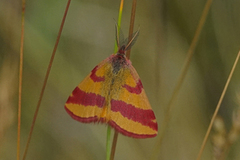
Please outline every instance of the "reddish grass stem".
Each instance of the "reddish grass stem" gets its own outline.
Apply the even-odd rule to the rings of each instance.
[[[130,35],[134,34],[133,33],[134,23],[135,19],[136,7],[137,0],[133,0],[132,7],[131,16],[130,20],[129,35],[129,39],[130,37],[129,42],[131,38]],[[129,49],[126,54],[126,56],[129,60],[130,59],[130,55],[131,49]]]
[[[110,160],[114,160],[114,158],[116,147],[118,136],[118,132],[115,130],[113,141],[112,145],[111,152]]]
[[[58,45],[61,35],[65,21],[70,4],[71,0],[68,0],[67,5],[65,9],[64,15],[62,20],[61,24],[56,41],[52,54],[48,67],[45,77],[44,81],[40,95],[39,100],[37,104],[37,105],[33,119],[30,131],[27,142],[23,158],[23,160],[25,160],[27,153],[29,145],[31,138],[35,123],[38,113],[42,99],[42,98],[44,94],[45,89],[50,72],[55,55]]]

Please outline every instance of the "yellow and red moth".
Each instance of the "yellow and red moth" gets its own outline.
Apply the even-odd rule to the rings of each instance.
[[[110,56],[98,64],[84,80],[77,86],[69,97],[65,105],[65,108],[68,114],[74,119],[83,123],[98,122],[104,122],[109,124],[116,130],[124,135],[135,138],[144,138],[155,137],[158,131],[158,127],[154,113],[151,107],[138,74],[132,65],[130,60],[127,59],[125,53],[134,44],[139,33],[139,30],[132,35],[130,41],[126,40],[119,42],[118,36],[116,36],[119,49],[117,53]]]

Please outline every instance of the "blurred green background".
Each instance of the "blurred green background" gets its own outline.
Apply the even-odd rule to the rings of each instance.
[[[115,20],[117,20],[120,1],[105,0],[101,1],[85,0],[72,0],[69,11],[49,78],[29,148],[27,159],[32,160],[105,160],[106,124],[82,124],[72,119],[64,110],[64,105],[71,92],[98,63],[113,53],[115,36]],[[196,158],[211,117],[216,106],[233,63],[239,49],[240,31],[240,1],[234,0],[225,1],[221,0],[213,2],[193,57],[189,70],[174,107],[171,120],[158,157],[163,160],[187,160]],[[170,0],[153,0],[151,1],[138,1],[136,14],[135,31],[140,26],[140,35],[136,43],[132,48],[131,61],[139,74],[157,119],[160,131],[162,127],[162,122],[166,111],[166,107],[177,81],[187,52],[202,13],[206,0]],[[22,112],[21,145],[21,157],[23,153],[41,88],[67,1],[39,0],[26,1],[24,53]],[[17,132],[18,69],[21,23],[21,2],[12,0],[0,0],[0,140],[0,160],[16,160]],[[120,160],[125,159],[130,160],[145,160],[149,158],[158,137],[150,139],[135,139],[119,135],[115,159]],[[240,104],[237,100],[237,95],[240,91],[240,69],[238,65],[231,82],[219,112],[226,124],[228,130],[231,126],[232,113]],[[122,22],[122,30],[127,35],[129,25],[132,1],[125,1]],[[228,159],[240,159],[240,142],[236,142],[232,147],[229,153]],[[213,159],[213,150],[210,137],[201,159],[208,160]]]

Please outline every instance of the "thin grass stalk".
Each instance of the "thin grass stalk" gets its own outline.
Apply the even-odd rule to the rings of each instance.
[[[134,23],[135,19],[136,7],[137,0],[133,0],[132,4],[132,8],[130,21],[129,34],[129,42],[131,38],[130,35],[134,34],[133,33]],[[130,59],[130,55],[131,49],[129,49],[126,54],[126,56],[129,60]]]
[[[22,9],[21,26],[21,30],[20,51],[19,68],[19,84],[18,89],[19,87],[18,100],[18,122],[17,139],[17,160],[20,160],[20,143],[21,127],[21,109],[22,93],[22,82],[23,66],[23,54],[24,38],[24,32],[25,16],[25,0],[22,0]]]
[[[213,0],[208,0],[205,5],[203,12],[198,25],[194,36],[188,51],[187,54],[180,76],[177,81],[176,87],[174,89],[173,93],[167,106],[167,110],[164,119],[160,134],[156,144],[155,145],[151,159],[157,159],[157,155],[161,149],[161,147],[162,141],[166,133],[167,128],[169,124],[169,122],[171,118],[171,112],[174,108],[174,104],[175,102],[181,87],[183,82],[185,78],[191,62],[197,43],[199,39],[200,34],[204,25],[209,11]]]
[[[41,92],[39,98],[33,119],[31,127],[28,138],[24,153],[23,160],[25,160],[27,153],[31,138],[35,123],[38,113],[40,106],[44,93],[47,82],[51,69],[52,65],[55,55],[58,45],[61,35],[65,21],[67,15],[71,0],[68,0],[65,10],[64,14],[60,27],[56,41],[52,54],[48,67],[45,77]]]
[[[122,14],[124,2],[124,0],[121,0],[119,9],[118,22],[117,21],[118,32],[119,32],[121,24]],[[116,41],[115,44],[114,52],[115,54],[118,50],[118,45]],[[118,35],[120,34],[118,33],[117,33]]]
[[[225,84],[224,88],[217,105],[213,115],[211,121],[209,125],[206,133],[202,144],[199,152],[197,158],[197,160],[200,160],[204,149],[208,138],[213,125],[214,121],[216,117],[220,107],[223,99],[225,95],[226,91],[228,87],[233,74],[239,59],[240,55],[240,51],[239,51],[232,68],[227,80],[226,84]]]
[[[111,127],[112,126],[108,125],[107,132],[106,146],[106,160],[110,160],[110,152],[111,154],[110,150],[111,146],[110,148],[111,140]]]
[[[106,147],[106,160],[111,160],[109,159],[113,160],[114,158],[115,151],[116,147],[116,144],[117,140],[116,142],[115,138],[113,139],[111,153],[110,151],[111,135],[111,126],[108,126],[107,132]],[[120,25],[121,27],[122,12],[123,8],[124,0],[121,0],[119,10],[118,21],[117,28],[118,26],[117,31],[118,31],[116,36],[119,35]],[[115,45],[114,52],[115,54],[118,50],[118,46],[117,41],[115,41]],[[114,138],[116,134],[117,134],[117,130],[116,132],[115,130]]]
[[[111,152],[110,160],[114,160],[115,150],[116,152],[116,146],[118,137],[118,133],[119,132],[115,131],[113,139],[112,147]]]

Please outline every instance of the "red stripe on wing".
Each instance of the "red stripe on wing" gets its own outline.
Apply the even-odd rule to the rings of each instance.
[[[72,93],[72,96],[69,97],[66,103],[67,104],[76,104],[86,106],[97,106],[101,108],[102,108],[105,102],[105,98],[99,95],[97,95],[94,93],[87,93],[83,91],[77,87],[76,87]],[[99,121],[98,117],[95,114],[93,117],[89,117],[85,118],[86,117],[80,117],[76,115],[67,108],[65,104],[65,108],[68,113],[72,118],[81,122],[87,123],[95,121]]]
[[[97,116],[85,118],[77,116],[72,112],[69,110],[68,109],[65,105],[65,109],[68,114],[74,119],[83,123],[87,123],[100,121],[99,120]]]
[[[130,93],[140,94],[142,91],[143,86],[140,79],[139,79],[135,87],[131,87],[131,86],[125,84],[125,85],[122,86],[127,89]]]
[[[96,75],[97,67],[99,66],[96,66],[91,72],[90,78],[95,82],[100,82],[105,80],[105,78],[103,77],[99,77]]]
[[[108,123],[119,132],[124,135],[129,137],[138,138],[149,138],[154,137],[158,134],[151,134],[153,135],[145,134],[135,134],[131,132],[129,132],[125,130],[119,126],[113,121],[109,121]]]
[[[81,90],[77,87],[76,87],[72,93],[72,96],[69,97],[66,103],[80,104],[86,106],[97,106],[101,108],[102,108],[105,102],[105,98],[100,95],[96,95],[95,93],[87,93]]]
[[[154,122],[152,121],[156,119],[154,113],[151,109],[147,110],[142,109],[134,107],[133,105],[129,104],[126,103],[122,101],[112,100],[111,101],[111,110],[114,112],[119,112],[125,117],[136,122],[138,122],[145,126],[148,126],[154,130],[158,131],[158,127],[156,122]]]

